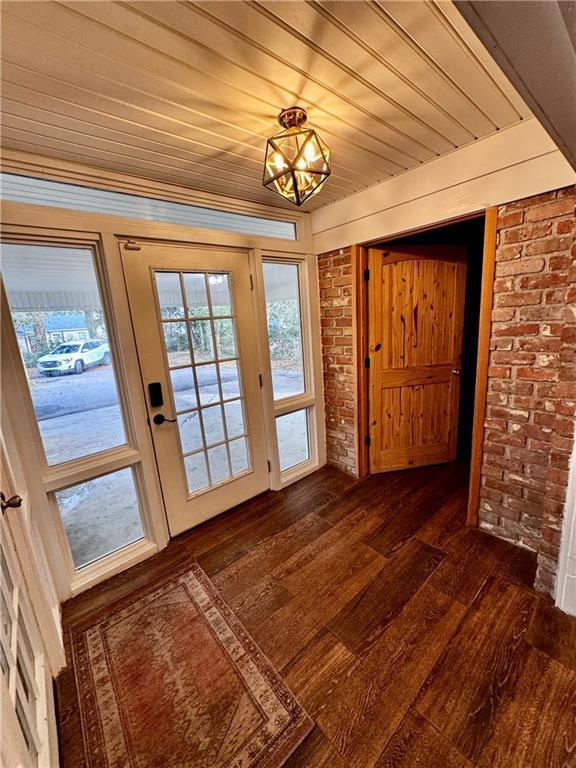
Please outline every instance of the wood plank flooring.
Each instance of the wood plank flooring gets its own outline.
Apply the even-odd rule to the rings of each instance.
[[[391,473],[358,481],[328,467],[278,493],[267,492],[171,542],[162,553],[64,604],[64,628],[161,575],[196,558],[314,719],[317,726],[286,763],[286,768],[554,768],[576,767],[576,620],[559,613],[548,599],[533,593],[535,555],[464,526],[467,478],[464,466],[454,464]],[[72,718],[76,705],[73,669],[68,668],[56,682],[59,718]],[[63,767],[81,739],[79,732],[61,744]]]

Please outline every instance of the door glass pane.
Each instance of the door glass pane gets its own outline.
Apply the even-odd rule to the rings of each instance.
[[[236,342],[236,323],[228,273],[173,272],[165,274],[166,285],[180,285],[181,297],[171,298],[173,306],[180,306],[180,299],[188,318],[189,334],[184,335],[179,328],[182,323],[161,319],[173,394],[185,470],[189,492],[197,493],[244,473],[250,469],[248,440],[241,382],[241,374]],[[184,352],[186,362],[181,358],[176,364],[186,366],[173,371],[175,355]],[[221,362],[214,363],[216,354]],[[156,284],[158,291],[160,285],[157,278]],[[191,342],[191,356],[188,350]]]
[[[232,471],[235,475],[245,471],[249,468],[249,463],[246,440],[243,438],[239,438],[241,439],[232,441],[229,445]]]
[[[220,401],[220,392],[218,374],[218,370],[216,365],[202,365],[196,369],[199,391],[200,403],[204,405]]]
[[[35,697],[31,681],[20,654],[20,649],[18,646],[16,660],[18,677],[26,700],[30,703],[35,703]]]
[[[9,637],[11,633],[12,626],[12,622],[6,601],[5,602],[4,594],[0,591],[0,607],[1,611],[0,618],[0,624],[5,635]]]
[[[210,313],[208,305],[208,300],[206,284],[206,277],[204,273],[184,273],[184,279],[185,291],[189,317],[209,317]]]
[[[31,641],[27,630],[25,621],[20,608],[18,610],[18,628],[19,640],[23,650],[26,654],[29,664],[33,666],[35,657]]]
[[[191,321],[190,326],[194,356],[195,363],[209,362],[215,360],[212,332],[212,325],[210,320]]]
[[[214,406],[202,409],[202,417],[207,445],[212,445],[221,442],[225,439],[224,426],[222,415],[222,406],[219,404]]]
[[[144,537],[140,515],[138,499],[132,469],[126,468],[80,484],[56,493],[55,497],[62,517],[76,568],[80,568]]]
[[[263,267],[270,354],[272,372],[274,400],[278,400],[303,393],[305,389],[299,283],[298,265],[294,264],[274,262],[264,262]]]
[[[209,486],[209,482],[207,470],[205,452],[203,451],[198,453],[186,456],[184,461],[189,492],[192,493],[205,489]]]
[[[306,461],[310,458],[308,433],[307,410],[303,409],[276,418],[276,424],[280,464],[280,470],[284,471]]]
[[[201,430],[200,419],[198,412],[194,411],[177,416],[183,453],[189,453],[197,450],[203,446],[203,442]]]
[[[91,249],[4,243],[1,247],[3,275],[13,320],[48,464],[52,466],[120,446],[126,443],[105,319]]]
[[[3,675],[7,675],[9,671],[9,667],[8,660],[6,654],[2,645],[0,643],[0,669]]]
[[[230,470],[228,460],[227,450],[225,445],[221,445],[208,450],[208,454],[212,483],[215,484],[226,480],[230,475]]]
[[[171,368],[178,366],[186,366],[191,364],[189,345],[186,323],[182,322],[169,322],[163,324],[164,341],[168,359],[168,364]]]
[[[25,707],[23,705],[18,693],[16,693],[15,708],[17,717],[25,743],[31,758],[33,765],[37,765],[37,751],[35,745],[31,727]]]
[[[227,361],[219,365],[222,387],[223,396],[225,400],[236,398],[241,395],[241,386],[238,366],[236,361]]]
[[[0,568],[4,582],[6,586],[8,595],[12,595],[14,587],[13,582],[4,553],[0,551]]]
[[[162,317],[167,319],[184,318],[184,309],[179,277],[178,273],[164,272],[156,272],[156,282],[161,314]]]
[[[224,406],[225,412],[228,437],[231,438],[237,437],[245,434],[245,426],[243,413],[242,400],[236,400],[234,401],[226,402]]]
[[[219,359],[228,358],[232,358],[236,356],[236,346],[235,342],[233,321],[230,319],[217,319],[214,323],[218,356]]]
[[[198,403],[193,369],[190,367],[186,368],[181,368],[170,371],[170,375],[176,411],[180,411],[189,410],[197,407]]]
[[[212,316],[217,317],[224,316],[228,316],[232,314],[232,303],[230,295],[230,288],[228,274],[209,274],[208,279],[210,293]]]

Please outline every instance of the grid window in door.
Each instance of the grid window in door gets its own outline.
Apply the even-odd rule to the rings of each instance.
[[[226,273],[156,271],[155,276],[165,349],[188,489],[191,494],[199,493],[246,473],[251,469],[250,453],[230,276]]]
[[[6,539],[2,531],[0,555],[0,599],[1,613],[0,642],[0,667],[23,740],[30,759],[28,765],[37,766],[42,744],[40,734],[43,729],[42,718],[42,691],[43,677],[38,640],[32,627],[30,606],[25,599],[22,587],[15,577],[16,573],[8,556]]]

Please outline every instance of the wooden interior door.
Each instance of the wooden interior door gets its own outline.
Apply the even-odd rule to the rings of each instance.
[[[369,250],[369,379],[370,383],[369,402],[370,470],[374,473],[410,467],[453,461],[456,457],[466,273],[466,248],[461,246],[426,246],[405,247],[388,250],[373,248]]]

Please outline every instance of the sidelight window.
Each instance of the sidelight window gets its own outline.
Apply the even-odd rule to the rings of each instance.
[[[91,249],[2,243],[3,278],[16,334],[48,465],[53,466],[125,445],[126,437],[119,401],[114,364]]]
[[[28,387],[36,423],[40,449],[44,452],[45,464],[42,468],[42,481],[57,510],[68,545],[66,564],[72,579],[74,573],[117,551],[146,538],[140,487],[135,478],[140,472],[121,403],[118,374],[115,364],[115,336],[110,331],[107,308],[102,298],[97,249],[91,246],[55,245],[5,242],[1,245],[4,287],[14,333],[13,359],[16,364],[11,374],[18,386]]]
[[[299,280],[299,266],[293,263],[265,262],[263,266],[269,343],[274,399],[278,400],[302,394],[305,389],[300,291]]]

